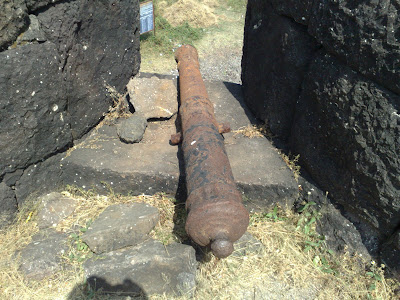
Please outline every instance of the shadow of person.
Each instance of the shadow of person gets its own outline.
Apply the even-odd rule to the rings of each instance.
[[[120,299],[128,299],[132,298],[136,299],[147,300],[148,297],[143,289],[137,284],[128,279],[125,279],[122,284],[112,285],[102,278],[98,277],[89,277],[85,283],[77,284],[69,294],[67,297],[68,300],[103,299]]]

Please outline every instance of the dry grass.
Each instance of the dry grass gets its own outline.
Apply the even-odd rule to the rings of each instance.
[[[169,6],[163,4],[167,2],[161,2],[161,9],[163,17],[173,26],[178,26],[187,23],[192,27],[201,28],[212,26],[218,24],[218,19],[210,5],[216,5],[216,3],[210,3],[210,0],[205,3],[203,1],[191,0],[178,0],[178,1]]]
[[[105,124],[113,124],[117,118],[125,118],[131,116],[126,98],[126,94],[121,94],[113,87],[107,84],[106,83],[106,88],[109,94],[113,101],[113,105],[109,108],[109,112],[105,115],[103,120],[99,125],[101,126]]]
[[[253,299],[267,294],[269,299],[369,299],[394,299],[392,293],[394,282],[385,278],[381,269],[374,269],[375,274],[381,276],[379,281],[369,276],[359,264],[359,258],[350,256],[346,254],[338,256],[329,254],[323,246],[304,252],[306,242],[312,240],[310,236],[305,234],[300,230],[296,230],[296,226],[299,216],[289,212],[281,212],[280,220],[274,221],[259,214],[252,215],[249,232],[263,243],[265,249],[259,254],[254,254],[239,258],[231,257],[224,260],[213,259],[209,262],[200,266],[198,299]],[[324,266],[321,262],[322,258],[327,259],[335,274],[324,272]]]
[[[293,173],[295,179],[297,182],[300,174],[300,172],[301,168],[299,164],[300,155],[293,155],[290,153],[287,155],[281,151],[278,150],[278,152],[281,156],[283,160],[289,168]]]
[[[383,268],[369,262],[363,264],[359,257],[347,254],[337,255],[329,251],[325,246],[322,239],[315,231],[315,224],[318,219],[318,213],[311,210],[312,206],[307,206],[300,214],[275,208],[272,212],[252,214],[248,231],[263,244],[262,250],[239,257],[232,256],[222,261],[208,254],[206,260],[199,265],[197,277],[198,284],[194,299],[253,299],[268,295],[268,299],[394,299],[393,291],[398,283],[385,277]],[[65,258],[65,265],[70,268],[40,282],[26,281],[18,270],[18,262],[13,259],[13,253],[29,243],[32,235],[38,231],[35,221],[36,205],[30,204],[18,215],[18,221],[6,231],[0,232],[0,296],[4,299],[113,299],[111,295],[104,295],[91,289],[86,285],[81,265],[83,260],[92,255],[88,250],[77,251],[71,238],[71,249]],[[88,226],[88,222],[95,219],[107,206],[119,203],[145,202],[158,208],[160,212],[160,221],[151,234],[165,244],[185,239],[184,226],[184,208],[182,204],[176,204],[174,199],[165,194],[133,196],[123,196],[112,193],[106,196],[69,187],[64,194],[75,198],[78,202],[75,212],[58,226],[57,230],[72,234]],[[172,299],[164,295],[151,295],[149,299]],[[308,219],[315,217],[313,223]],[[76,238],[75,243],[81,242]]]
[[[234,137],[240,134],[244,136],[249,138],[266,137],[270,137],[272,136],[266,124],[261,124],[263,125],[250,125],[242,127],[234,131],[231,131],[234,133]]]
[[[93,255],[88,249],[78,250],[75,245],[81,243],[79,235],[80,229],[85,228],[108,206],[121,203],[144,202],[158,208],[160,213],[160,219],[151,235],[166,244],[176,241],[180,241],[185,236],[183,227],[184,223],[183,219],[174,224],[173,218],[182,214],[182,205],[175,205],[173,198],[163,194],[159,194],[152,196],[145,195],[135,196],[126,196],[116,195],[111,190],[109,195],[105,196],[90,191],[86,191],[73,187],[69,187],[62,193],[66,196],[73,197],[78,203],[74,213],[67,218],[56,227],[57,231],[72,235],[79,236],[71,239],[70,251],[64,256],[65,271],[60,272],[54,276],[41,281],[27,281],[18,270],[18,262],[13,255],[17,251],[25,247],[31,240],[33,235],[37,233],[38,229],[35,219],[39,203],[28,203],[19,214],[16,222],[5,231],[0,231],[0,299],[88,299],[88,294],[95,294],[94,290],[90,291],[85,283],[84,276],[81,266],[83,261]],[[73,298],[68,296],[72,291],[74,295]],[[107,295],[101,299],[108,299]]]

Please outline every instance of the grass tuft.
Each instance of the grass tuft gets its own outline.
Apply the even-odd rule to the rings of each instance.
[[[272,137],[272,135],[267,125],[266,124],[256,125],[252,124],[254,125],[249,125],[241,127],[239,129],[232,131],[234,133],[234,137],[240,134],[244,136],[249,138],[266,137]]]
[[[289,168],[293,173],[295,179],[297,182],[300,175],[300,172],[301,168],[299,164],[300,155],[293,155],[290,153],[287,155],[281,151],[278,151],[278,152],[281,156],[283,160]]]

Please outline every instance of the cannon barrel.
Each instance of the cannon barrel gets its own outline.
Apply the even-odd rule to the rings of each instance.
[[[188,215],[185,227],[187,233],[194,242],[201,246],[210,245],[215,256],[222,258],[229,256],[233,251],[233,243],[245,233],[249,222],[249,215],[242,203],[241,193],[237,189],[225,149],[223,136],[219,133],[227,126],[220,126],[215,119],[213,105],[209,99],[200,71],[197,50],[189,45],[183,45],[177,51],[175,57],[178,64],[180,92],[180,106],[179,110],[182,128],[182,148],[184,159],[188,197],[186,203]]]

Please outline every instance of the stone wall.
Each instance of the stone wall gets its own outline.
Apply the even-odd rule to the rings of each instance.
[[[291,151],[300,154],[302,166],[336,203],[340,204],[347,210],[378,231],[382,243],[393,240],[400,224],[400,2],[395,0],[360,1],[310,0],[249,0],[247,8],[242,66],[242,77],[245,100],[256,115],[269,124],[272,133],[286,142]],[[392,249],[400,251],[398,243]]]
[[[138,72],[140,63],[139,44],[139,0],[115,0],[111,1],[75,0],[56,1],[52,0],[5,0],[0,3],[0,192],[0,225],[8,222],[19,204],[25,199],[18,199],[18,195],[24,193],[16,187],[28,185],[20,179],[29,178],[29,171],[50,157],[65,150],[97,124],[113,103],[107,88],[110,86],[122,93],[129,79]]]

